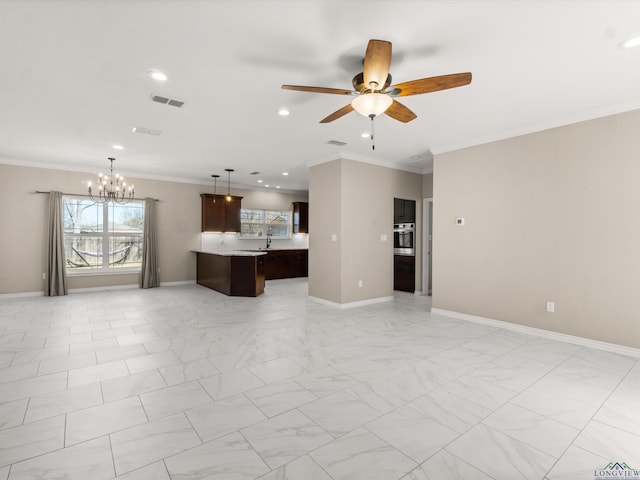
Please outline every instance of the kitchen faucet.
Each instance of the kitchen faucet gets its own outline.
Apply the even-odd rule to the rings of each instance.
[[[267,234],[266,241],[266,248],[267,250],[270,246],[271,244],[271,235],[269,234]]]

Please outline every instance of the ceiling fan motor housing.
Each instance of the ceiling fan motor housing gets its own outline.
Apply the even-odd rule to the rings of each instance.
[[[388,74],[385,82],[383,86],[379,88],[371,88],[364,83],[364,74],[365,73],[361,72],[352,78],[352,84],[354,89],[360,93],[371,93],[375,91],[383,91],[387,89],[391,85],[392,79],[391,74]]]

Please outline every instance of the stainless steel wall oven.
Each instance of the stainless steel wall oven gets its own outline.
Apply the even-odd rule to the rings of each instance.
[[[415,256],[415,223],[406,223],[404,224],[394,224],[393,234],[394,238],[394,255],[400,255]]]

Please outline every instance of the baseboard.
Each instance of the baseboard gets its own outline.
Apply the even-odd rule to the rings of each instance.
[[[176,286],[185,285],[196,284],[196,280],[187,280],[185,281],[180,281],[164,282],[160,282],[160,287]]]
[[[0,294],[0,299],[4,299],[21,298],[31,297],[44,296],[44,291],[33,291],[31,292],[26,292],[8,293],[4,293]]]
[[[458,312],[435,308],[431,308],[431,315],[440,315],[448,317],[506,329],[526,334],[534,335],[554,340],[588,347],[628,356],[640,358],[640,349],[581,337],[512,323]]]
[[[392,301],[394,300],[394,296],[386,297],[381,297],[359,301],[344,303],[339,303],[316,297],[308,295],[308,298],[314,302],[342,309],[352,308],[364,306],[374,304]]]
[[[134,284],[119,285],[109,286],[89,287],[83,288],[79,288],[69,289],[68,292],[69,294],[74,293],[81,293],[92,292],[107,291],[118,290],[133,289],[140,288],[138,283]]]
[[[114,286],[92,287],[88,288],[70,289],[68,293],[94,292],[97,291],[118,290],[125,289],[140,289],[140,285],[137,283],[135,284],[131,284]],[[181,285],[196,284],[195,280],[189,280],[185,281],[161,282],[159,286],[164,287],[177,286]]]
[[[68,293],[79,293],[103,291],[131,289],[136,289],[141,287],[137,282],[136,284],[131,284],[111,286],[92,287],[68,289]],[[23,298],[29,297],[44,296],[44,291],[34,291],[30,292],[4,293],[0,294],[0,299]],[[196,280],[187,280],[185,281],[161,282],[159,287],[165,287],[185,285],[195,284]]]

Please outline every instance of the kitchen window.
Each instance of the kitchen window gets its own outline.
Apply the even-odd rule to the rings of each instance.
[[[99,204],[83,197],[63,196],[63,212],[64,240],[67,272],[71,274],[131,272],[141,270],[142,246],[144,222],[144,201],[132,201],[124,205],[109,203]]]
[[[291,230],[290,221],[291,211],[279,211],[252,209],[241,209],[241,228],[240,237],[264,237],[269,235],[275,238],[289,238]]]

